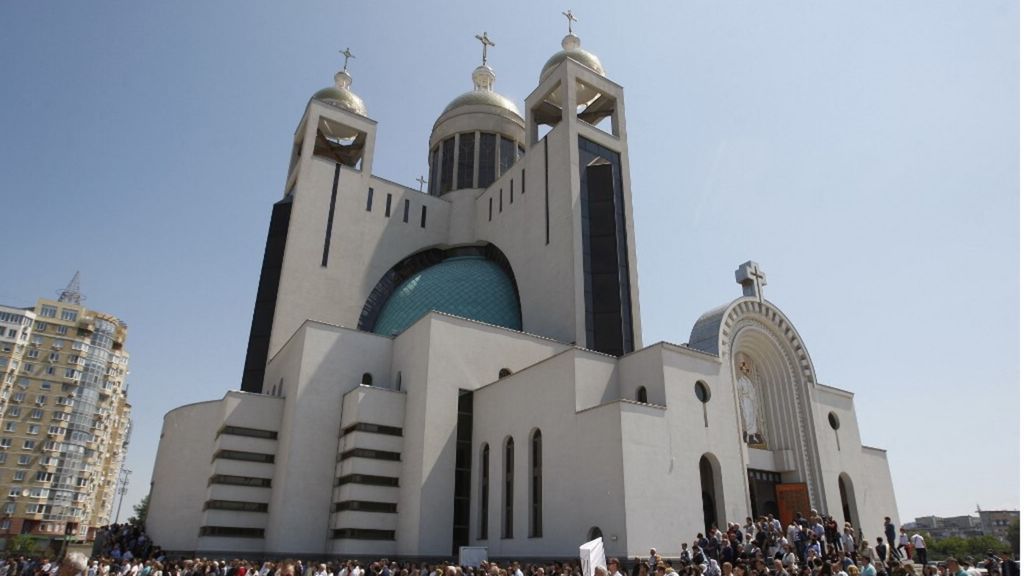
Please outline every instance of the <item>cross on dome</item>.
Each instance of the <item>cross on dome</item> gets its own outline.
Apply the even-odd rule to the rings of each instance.
[[[748,261],[738,267],[735,273],[736,282],[742,285],[744,296],[755,297],[760,301],[764,301],[764,286],[767,284],[766,279],[766,275],[757,263],[753,261]]]
[[[566,17],[568,21],[569,35],[573,34],[572,26],[573,22],[578,22],[578,20],[573,14],[571,9],[567,10],[561,14]]]
[[[344,63],[342,71],[347,72],[348,63],[350,59],[355,58],[354,54],[351,53],[348,47],[344,50],[338,52],[345,57]]]
[[[489,46],[494,47],[495,45],[488,37],[486,30],[482,35],[476,35],[475,38],[479,40],[483,46],[482,65],[487,65],[487,50]]]

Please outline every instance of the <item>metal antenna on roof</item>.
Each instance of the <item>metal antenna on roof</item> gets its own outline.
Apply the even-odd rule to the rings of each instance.
[[[85,298],[80,291],[80,272],[76,271],[72,279],[64,289],[58,291],[59,296],[58,301],[80,305]]]

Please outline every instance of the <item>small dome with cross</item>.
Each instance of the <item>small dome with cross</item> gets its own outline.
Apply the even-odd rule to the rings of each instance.
[[[335,74],[335,85],[317,91],[311,98],[341,109],[363,116],[367,116],[367,109],[362,99],[351,90],[352,76],[347,72],[348,61],[355,56],[347,49],[340,52],[345,58],[344,68]]]

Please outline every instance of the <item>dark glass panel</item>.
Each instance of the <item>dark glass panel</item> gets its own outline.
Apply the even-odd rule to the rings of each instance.
[[[495,168],[496,160],[496,135],[491,133],[480,133],[480,153],[479,164],[478,187],[485,188],[494,182],[496,178]]]
[[[459,152],[457,186],[458,189],[473,187],[473,171],[475,159],[475,133],[464,133],[459,135],[459,143],[458,148]]]

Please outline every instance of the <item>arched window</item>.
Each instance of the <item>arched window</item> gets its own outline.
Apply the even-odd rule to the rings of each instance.
[[[362,375],[361,382],[362,385],[372,386],[373,382],[373,379],[371,374],[367,372]]]
[[[395,383],[395,390],[397,391],[401,391],[402,389],[402,375],[401,371],[398,371],[396,376]]]
[[[542,437],[540,429],[534,431],[531,437],[530,464],[530,473],[531,477],[530,490],[530,537],[542,537],[542,501]]]
[[[484,540],[488,539],[489,509],[489,485],[490,481],[489,474],[489,445],[484,443],[481,456],[481,475],[479,519],[479,539]]]
[[[506,439],[504,447],[503,494],[502,527],[502,538],[513,538],[514,486],[514,440],[510,437]]]
[[[602,538],[603,534],[600,528],[596,526],[592,526],[588,531],[587,540],[590,541],[598,538]]]
[[[699,472],[705,533],[710,531],[711,526],[719,525],[721,518],[720,510],[724,509],[723,491],[721,479],[721,469],[717,458],[708,453],[701,456],[699,463]]]
[[[512,375],[512,371],[507,368],[503,368],[499,370],[499,374],[498,375],[499,379]]]
[[[636,398],[637,402],[648,403],[647,390],[645,386],[640,386],[637,390],[636,394]]]

